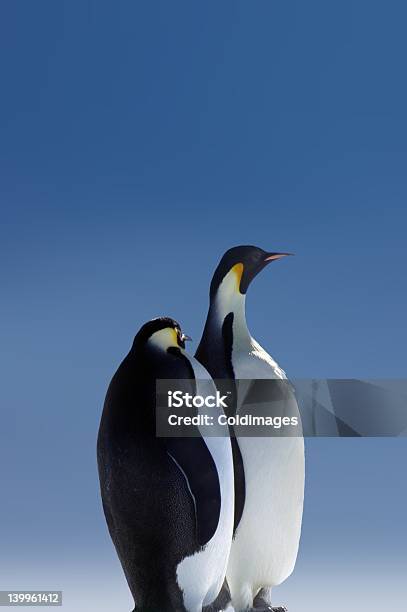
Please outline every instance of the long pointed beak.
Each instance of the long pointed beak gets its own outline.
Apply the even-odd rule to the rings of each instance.
[[[291,253],[268,253],[264,260],[266,262],[274,261],[287,256],[292,256],[295,254]]]
[[[190,336],[183,333],[181,337],[181,339],[183,342],[188,341],[192,341],[192,338]]]

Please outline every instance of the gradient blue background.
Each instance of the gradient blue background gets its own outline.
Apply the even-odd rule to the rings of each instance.
[[[401,1],[301,1],[112,2],[3,0],[0,23],[1,303],[1,413],[0,448],[1,506],[0,589],[59,588],[65,590],[65,610],[130,610],[131,600],[104,524],[99,501],[95,459],[96,434],[106,386],[141,323],[159,314],[174,315],[198,342],[206,313],[208,286],[213,269],[224,249],[242,242],[296,253],[296,257],[274,264],[252,285],[248,301],[248,320],[253,333],[293,377],[404,377],[406,373],[406,233],[407,165],[406,4]],[[301,551],[294,575],[276,591],[276,603],[285,603],[291,612],[402,609],[406,602],[406,440],[308,440],[308,479]]]

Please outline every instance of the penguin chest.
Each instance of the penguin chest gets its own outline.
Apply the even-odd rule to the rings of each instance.
[[[293,570],[297,556],[301,530],[304,488],[304,450],[302,438],[239,438],[239,445],[242,455],[245,475],[246,495],[242,517],[235,534],[227,577],[236,576],[233,582],[240,582],[249,577],[253,584],[273,586],[279,584],[289,576]]]
[[[242,516],[235,535],[228,570],[228,578],[233,584],[249,578],[253,584],[274,586],[283,581],[293,570],[297,555],[301,529],[304,489],[304,442],[302,437],[239,437],[238,442],[241,451],[245,476],[245,502]],[[256,342],[249,349],[231,355],[235,377],[238,382],[238,410],[243,403],[253,381],[260,379],[286,379],[285,373],[278,365]],[[290,413],[300,415],[293,393],[290,398]],[[267,412],[267,398],[261,397],[261,413]],[[256,403],[251,408],[251,414],[256,415]]]

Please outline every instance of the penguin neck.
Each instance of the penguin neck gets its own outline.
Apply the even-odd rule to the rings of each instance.
[[[245,296],[240,292],[236,279],[229,273],[215,291],[211,292],[210,304],[204,331],[196,353],[197,358],[207,369],[213,377],[218,379],[234,377],[232,354],[241,351],[247,353],[251,351],[254,343],[247,327],[245,308]]]
[[[222,329],[223,324],[227,316],[233,314],[233,350],[244,349],[252,344],[252,339],[247,326],[246,317],[246,296],[227,284],[222,283],[211,302],[209,312],[209,318],[216,322],[216,327]]]

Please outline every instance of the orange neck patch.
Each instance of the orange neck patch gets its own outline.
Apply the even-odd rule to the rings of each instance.
[[[242,263],[238,263],[233,266],[231,270],[234,274],[236,278],[236,291],[240,293],[240,285],[243,273],[244,267]]]

